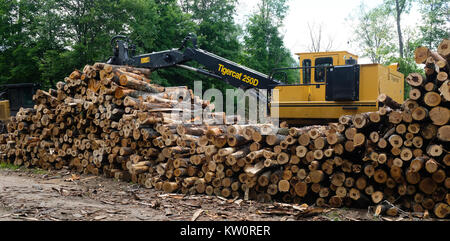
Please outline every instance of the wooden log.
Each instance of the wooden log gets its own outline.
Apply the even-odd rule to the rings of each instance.
[[[383,200],[384,196],[382,192],[380,191],[376,191],[372,193],[371,196],[372,201],[376,204],[381,202]]]
[[[436,61],[430,56],[430,58],[429,56],[425,62],[425,66],[424,68],[426,76],[428,81],[433,81],[435,80],[437,75],[437,71],[438,71],[435,64]]]
[[[345,174],[341,172],[338,172],[334,173],[331,177],[331,182],[334,186],[339,187],[339,186],[343,186],[345,179]]]
[[[268,135],[266,138],[266,142],[267,144],[272,146],[280,144],[281,141],[284,140],[285,136],[281,135]]]
[[[415,157],[411,162],[409,166],[409,170],[411,170],[413,172],[418,172],[424,165],[427,160],[425,157]]]
[[[433,157],[437,157],[441,156],[443,152],[443,148],[442,145],[432,144],[434,145],[429,145],[426,150],[428,155],[432,156]]]
[[[247,141],[243,136],[239,135],[228,135],[227,140],[228,145],[232,147],[246,145],[244,144],[248,143],[248,139]]]
[[[439,128],[437,132],[437,138],[442,141],[447,142],[449,142],[450,140],[450,125],[446,125],[439,127]]]
[[[375,112],[369,112],[369,118],[370,122],[375,123],[379,123],[381,120],[381,116],[379,111]]]
[[[347,115],[344,115],[340,116],[338,120],[340,124],[345,125],[346,125],[350,124],[352,117],[353,116]]]
[[[236,148],[230,147],[226,147],[228,148],[223,148],[218,151],[218,154],[221,156],[227,156],[235,152],[236,150]]]
[[[316,149],[320,150],[324,148],[326,144],[326,138],[322,137],[317,137],[319,138],[314,139],[313,143],[315,148]]]
[[[431,180],[432,178],[434,182],[439,184],[444,182],[447,176],[446,175],[444,170],[440,169],[438,170],[431,175]]]
[[[164,192],[170,193],[174,192],[179,189],[179,184],[175,182],[164,182],[162,188]]]
[[[446,60],[444,58],[437,53],[432,51],[426,47],[422,46],[417,48],[416,49],[414,53],[415,55],[415,60],[417,64],[424,64],[428,57],[431,57],[436,61]],[[445,44],[444,45],[445,47]]]
[[[403,119],[403,115],[401,111],[392,111],[392,112],[388,114],[389,122],[395,124],[399,124]]]
[[[265,186],[269,185],[270,181],[270,177],[271,171],[269,171],[271,170],[267,171],[261,174],[258,178],[258,183],[261,187],[265,187]]]
[[[354,200],[359,200],[361,196],[361,194],[359,190],[355,188],[351,188],[349,192],[349,197]]]
[[[113,65],[102,63],[95,63],[94,66],[96,68],[101,69],[106,71],[106,73],[110,73],[114,71],[115,70],[121,70],[127,72],[138,74],[141,74],[149,78],[149,77],[151,73],[150,69],[133,67],[129,66]]]
[[[367,185],[367,180],[366,178],[362,176],[363,177],[360,177],[356,180],[355,185],[357,189],[361,190],[361,191],[365,189]]]
[[[436,125],[432,124],[427,124],[421,128],[420,132],[423,138],[425,138],[427,140],[434,139],[432,138],[436,137],[437,131],[438,129]]]
[[[365,135],[362,133],[358,133],[354,135],[353,143],[355,147],[361,146],[365,143],[366,139],[365,141]]]
[[[323,128],[321,127],[316,127],[318,128],[313,128],[308,131],[308,134],[310,138],[314,140],[323,135]]]
[[[443,83],[448,80],[448,69],[446,72],[442,71],[437,74],[436,79],[438,81],[437,83],[437,87],[442,86]],[[448,65],[445,65],[446,70],[447,69],[449,68]],[[434,88],[433,89],[434,91]]]
[[[368,115],[367,113],[364,113],[360,114],[355,114],[352,119],[352,122],[355,127],[359,129],[365,127],[368,122]]]
[[[264,161],[260,161],[255,164],[256,165],[251,166],[247,166],[244,170],[246,173],[251,175],[254,176],[256,175],[263,170],[265,166],[264,165]]]
[[[409,110],[411,111],[420,105],[416,101],[409,99],[405,101],[402,105],[402,106],[405,110]]]
[[[450,208],[448,204],[444,203],[438,203],[434,206],[434,210],[433,211],[435,215],[439,218],[446,218],[450,213]]]
[[[412,151],[408,148],[405,147],[401,149],[400,158],[405,161],[409,161],[413,156],[413,155]]]
[[[440,86],[439,91],[440,95],[442,96],[442,100],[448,102],[450,101],[450,84],[449,80],[445,80],[445,82]]]
[[[417,121],[421,121],[425,119],[428,115],[428,110],[420,105],[412,110],[412,118]],[[396,122],[395,124],[397,124]]]
[[[310,138],[308,134],[306,133],[304,133],[300,135],[298,139],[298,143],[303,146],[306,146],[310,144]]]
[[[419,188],[423,193],[431,195],[429,194],[431,194],[436,190],[437,186],[437,185],[433,180],[433,179],[428,177],[421,180],[419,184]]]
[[[307,184],[304,182],[298,182],[294,185],[294,189],[297,196],[302,197],[306,196],[308,188]]]
[[[449,60],[450,54],[450,40],[446,38],[442,40],[437,49],[437,53],[443,57],[444,58],[448,60]]]
[[[423,83],[424,79],[422,75],[418,73],[410,73],[406,78],[407,83],[412,86],[415,87],[421,86]]]
[[[132,89],[134,89],[144,91],[151,93],[159,93],[164,92],[164,87],[147,83],[147,82],[139,80],[128,75],[123,74],[121,75],[120,76],[120,85],[128,87]]]
[[[383,149],[387,147],[387,140],[386,142],[385,138],[380,138],[377,143],[377,146],[381,149]]]
[[[395,134],[390,136],[389,135],[388,141],[391,145],[392,147],[396,147],[398,148],[402,146],[403,144],[403,140],[401,136]]]
[[[278,154],[277,157],[277,162],[279,165],[283,165],[289,162],[289,158],[290,159],[288,154],[284,152],[282,152]]]
[[[432,108],[429,113],[429,116],[432,121],[434,125],[442,126],[447,124],[450,118],[450,113],[449,109],[441,106],[437,106],[437,107]]]
[[[377,99],[378,102],[383,103],[383,105],[387,106],[393,109],[400,109],[401,107],[402,106],[390,97],[383,93],[379,95]]]
[[[380,183],[380,184],[385,183],[388,177],[387,173],[383,170],[381,169],[377,169],[375,172],[373,177],[374,177],[375,182]]]
[[[227,136],[223,135],[218,135],[220,136],[214,136],[212,140],[212,142],[217,148],[221,148],[225,146],[227,143]]]
[[[425,104],[431,107],[433,107],[437,106],[441,103],[441,99],[440,94],[439,94],[435,92],[430,92],[432,91],[425,93],[424,100]]]
[[[439,166],[438,163],[433,159],[432,158],[428,159],[425,163],[425,169],[428,171],[426,172],[432,173],[436,172],[438,170]]]
[[[280,180],[278,183],[278,190],[281,192],[288,192],[290,187],[290,184],[288,180]]]
[[[424,85],[424,90],[428,92],[432,91],[436,89],[436,86],[434,82],[429,82]]]

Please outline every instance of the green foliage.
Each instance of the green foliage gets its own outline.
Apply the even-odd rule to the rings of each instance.
[[[197,23],[196,28],[196,32],[198,39],[198,47],[212,53],[233,61],[238,62],[240,58],[241,45],[238,39],[240,32],[239,26],[234,23],[234,16],[236,8],[237,0],[186,0],[182,2],[182,7],[184,11],[190,14],[193,22]],[[220,90],[224,93],[226,89],[232,89],[233,87],[222,81],[209,78],[202,76],[196,75],[194,80],[203,80],[203,88],[216,88]],[[194,64],[193,67],[199,67],[198,65]]]
[[[259,11],[254,13],[248,22],[245,32],[234,22],[237,0],[75,0],[0,0],[0,83],[40,82],[43,88],[54,88],[57,82],[62,80],[74,69],[82,69],[84,65],[105,61],[111,54],[110,38],[118,34],[127,35],[137,47],[137,53],[146,53],[170,49],[179,47],[184,37],[191,32],[197,34],[199,47],[210,52],[268,74],[272,68],[295,66],[297,65],[284,45],[282,37],[278,30],[281,26],[287,12],[287,0],[261,0]],[[223,91],[233,87],[221,81],[182,69],[170,69],[154,72],[151,77],[155,83],[174,86],[186,85],[192,88],[194,80],[202,80],[205,88],[215,87]],[[288,78],[293,79],[299,75],[294,74]],[[194,63],[189,63],[196,67],[201,67]],[[240,41],[245,34],[244,41]]]
[[[20,166],[9,163],[4,162],[0,162],[0,170],[2,169],[16,171],[18,170],[23,171],[29,171],[35,174],[43,175],[44,174],[48,174],[49,172],[45,170],[39,168],[25,169],[25,167],[24,166]]]
[[[28,1],[10,1],[2,0],[0,3],[1,22],[0,33],[1,46],[0,53],[0,68],[1,74],[0,79],[0,83],[7,82],[12,83],[25,82],[29,79],[40,79],[39,71],[35,72],[38,68],[35,60],[39,53],[39,47],[29,39],[35,35],[37,26],[35,17],[38,10],[36,5]]]
[[[0,169],[18,170],[21,167],[16,165],[15,165],[4,162],[0,162]]]
[[[382,63],[387,61],[391,57],[396,47],[393,43],[393,28],[392,23],[387,20],[388,11],[382,6],[367,10],[365,5],[361,4],[358,10],[356,18],[357,22],[353,24],[354,32],[354,37],[350,42],[356,43],[363,54],[363,57],[369,57],[373,63]]]
[[[399,43],[398,48],[400,57],[404,57],[404,47],[402,30],[401,25],[401,20],[402,14],[407,13],[409,12],[412,5],[412,0],[384,0],[383,4],[386,9],[390,15],[391,15],[395,18],[397,30],[398,42]]]
[[[136,22],[131,25],[132,36],[131,40],[136,35],[140,37],[140,42],[135,43],[139,46],[145,46],[142,53],[148,53],[156,51],[166,50],[179,47],[184,37],[191,32],[195,32],[195,25],[190,19],[189,14],[183,12],[178,4],[176,0],[158,0],[151,4],[145,1],[148,9],[143,11],[142,13],[144,17],[148,15],[147,11],[154,12],[154,15],[147,19],[136,18]],[[191,86],[191,81],[186,80],[185,76],[191,74],[183,70],[172,69],[168,70],[161,70],[151,75],[155,83],[169,86],[180,86],[184,85]],[[144,30],[142,35],[139,31],[143,30],[144,26],[143,23],[148,26],[148,30]],[[146,45],[141,45],[143,43]]]
[[[420,11],[422,18],[423,23],[420,27],[421,39],[424,45],[431,49],[436,49],[439,44],[443,38],[449,38],[449,31],[450,33],[449,24],[449,0],[419,0]]]
[[[38,168],[33,168],[31,171],[32,173],[40,175],[44,175],[50,173],[46,170],[45,170]]]
[[[246,33],[244,36],[244,52],[243,61],[244,65],[266,74],[270,74],[273,68],[288,67],[292,67],[297,66],[288,49],[284,46],[283,37],[278,30],[280,28],[288,10],[287,1],[285,0],[261,0],[258,6],[258,10],[251,15],[245,29]],[[288,76],[287,82],[292,83],[299,76],[293,71],[288,72]]]
[[[398,14],[407,13],[410,11],[412,4],[412,2],[416,0],[385,0],[383,2],[384,7],[385,6],[389,13],[395,16]]]
[[[424,74],[424,70],[417,65],[414,58],[414,52],[417,47],[421,46],[421,40],[417,36],[417,32],[410,29],[406,29],[405,34],[404,58],[396,57],[392,57],[387,60],[384,64],[388,65],[394,63],[399,63],[399,72],[403,73],[405,78],[411,73],[419,73]],[[404,95],[405,99],[409,98],[409,92],[411,88],[405,80]]]
[[[384,0],[383,4],[370,10],[366,10],[364,5],[361,5],[357,16],[358,21],[354,28],[355,30],[355,42],[359,45],[363,52],[364,56],[368,56],[375,63],[381,63],[387,65],[394,63],[399,63],[399,72],[403,73],[405,77],[414,72],[425,74],[422,68],[415,63],[414,56],[414,52],[417,47],[426,44],[427,36],[435,41],[432,44],[434,49],[444,36],[439,34],[441,30],[445,30],[445,23],[441,20],[446,17],[444,5],[441,1],[423,0],[419,1],[409,0]],[[412,28],[405,27],[401,25],[400,17],[404,13],[409,13],[411,6],[416,2],[420,3],[424,24],[433,25],[433,29],[428,32],[424,31],[427,28],[415,26]],[[405,81],[405,99],[409,97],[410,86]],[[395,29],[392,20],[396,23],[398,42],[394,41],[395,32],[391,29]],[[393,54],[397,49],[400,54]],[[437,6],[442,7],[442,9],[436,10]]]

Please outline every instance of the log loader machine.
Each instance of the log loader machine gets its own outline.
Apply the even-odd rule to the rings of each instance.
[[[350,115],[378,110],[377,96],[382,92],[401,104],[404,99],[404,75],[397,71],[398,65],[385,66],[378,64],[357,64],[358,56],[345,51],[309,53],[297,53],[300,65],[299,67],[275,68],[267,75],[201,49],[197,47],[197,39],[194,34],[190,34],[183,39],[181,48],[139,55],[135,55],[136,48],[126,36],[119,35],[112,38],[111,43],[114,55],[108,59],[107,63],[115,65],[125,65],[155,70],[172,67],[178,67],[197,72],[223,81],[235,87],[245,89],[264,89],[268,91],[267,95],[258,98],[267,98],[269,112],[278,111],[280,121],[298,125],[322,123],[334,121],[342,115]],[[286,78],[286,71],[298,69],[300,73],[300,79],[294,84],[287,84],[283,83]],[[207,69],[190,67],[184,64],[193,60]],[[279,95],[271,96],[272,90],[278,90]],[[277,80],[274,76],[284,77],[283,81]],[[190,48],[188,42],[192,43]]]

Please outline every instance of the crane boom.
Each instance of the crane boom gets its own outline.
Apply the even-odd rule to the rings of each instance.
[[[127,65],[137,67],[148,68],[152,70],[156,70],[164,68],[175,67],[179,67],[190,70],[212,77],[219,79],[235,87],[240,88],[245,90],[250,89],[263,89],[270,90],[282,83],[264,74],[229,60],[208,52],[197,47],[197,40],[195,35],[190,34],[183,40],[182,45],[179,49],[175,49],[134,56],[135,46],[130,44],[128,38],[124,36],[116,36],[111,41],[113,48],[114,55],[106,62],[110,64],[121,65]],[[207,70],[184,65],[184,64],[190,61],[194,61],[204,66]],[[193,42],[193,47],[187,47],[185,46],[188,41]]]

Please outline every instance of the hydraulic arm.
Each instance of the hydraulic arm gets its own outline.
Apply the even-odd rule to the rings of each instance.
[[[241,65],[201,49],[197,48],[197,39],[195,35],[190,34],[183,40],[182,45],[179,49],[175,49],[134,56],[135,46],[130,43],[128,38],[124,36],[116,36],[111,41],[114,54],[107,62],[108,64],[125,65],[147,68],[154,70],[171,67],[179,67],[190,70],[225,81],[231,85],[245,90],[253,88],[270,90],[281,83],[271,78],[264,74]],[[196,61],[207,69],[194,68],[183,64],[190,61]],[[188,40],[192,42],[193,47],[187,47]]]

